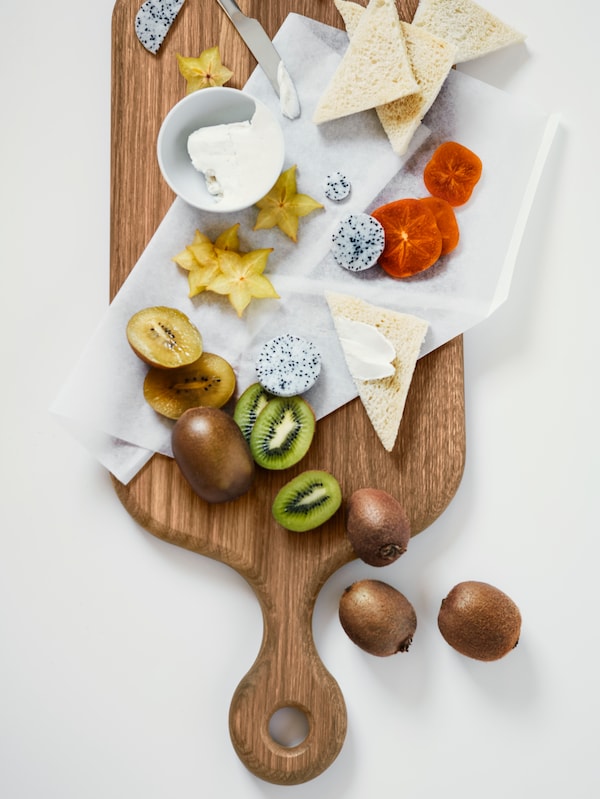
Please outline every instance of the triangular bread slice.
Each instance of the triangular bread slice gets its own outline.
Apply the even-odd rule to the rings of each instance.
[[[419,91],[376,108],[377,114],[394,151],[401,156],[405,154],[412,138],[437,96],[450,70],[455,62],[456,46],[433,35],[427,30],[401,21],[407,51]],[[351,0],[334,0],[341,17],[351,40],[360,21],[365,12],[365,7]]]
[[[367,110],[415,92],[419,89],[411,67],[397,10],[395,0],[370,0],[366,7],[339,65],[332,76],[319,101],[312,120],[317,124]]]
[[[340,317],[373,326],[392,344],[396,353],[393,363],[395,370],[393,376],[369,380],[364,380],[353,378],[362,403],[377,435],[386,450],[391,452],[396,441],[414,371],[428,328],[428,322],[415,316],[376,306],[351,295],[329,292],[325,294],[337,333]]]
[[[418,27],[423,27],[433,34],[455,45],[457,49],[454,63],[461,63],[482,56],[506,46],[524,41],[525,35],[507,24],[472,0],[420,0],[413,19],[413,24]]]

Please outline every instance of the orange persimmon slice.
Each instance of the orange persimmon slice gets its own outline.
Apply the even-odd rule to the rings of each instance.
[[[442,247],[440,255],[443,256],[455,249],[459,241],[459,227],[453,207],[445,200],[441,198],[431,196],[422,198],[420,202],[428,207],[433,212],[442,237]]]
[[[423,271],[433,265],[440,256],[442,248],[442,235],[432,211],[418,199],[405,198],[388,203],[373,211],[371,215],[383,225],[385,236],[385,246],[379,261],[380,266],[390,275],[395,278],[406,278]]]
[[[464,146],[456,142],[448,141],[440,145],[435,151],[424,169],[423,177],[425,185],[431,195],[444,199],[454,207],[462,205],[469,199],[475,186],[481,177],[482,169],[481,159],[474,153]]]

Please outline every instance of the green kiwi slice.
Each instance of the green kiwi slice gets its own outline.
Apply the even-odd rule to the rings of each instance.
[[[257,416],[250,435],[250,448],[256,463],[266,469],[279,470],[288,468],[301,460],[308,451],[314,435],[316,424],[314,412],[309,404],[299,396],[277,397],[270,399]]]
[[[334,515],[341,505],[342,495],[340,486],[337,480],[331,473],[321,470],[308,470],[295,477],[280,489],[273,502],[272,511],[274,517],[278,523],[288,530],[298,532],[305,532],[316,528],[324,523]]]
[[[240,428],[244,437],[249,445],[251,432],[259,414],[273,397],[261,384],[257,382],[249,386],[242,394],[237,401],[233,413],[233,417]]]
[[[129,319],[126,329],[128,342],[137,356],[151,367],[171,369],[195,362],[203,352],[202,336],[191,320],[182,312],[173,308],[162,306],[152,306],[138,311]]]
[[[233,394],[236,383],[235,374],[230,364],[220,356],[212,353],[204,352],[197,361],[189,365],[167,370],[158,368],[150,368],[145,379],[143,389],[145,400],[160,414],[171,419],[177,419],[188,409],[199,406],[219,408],[226,404]]]

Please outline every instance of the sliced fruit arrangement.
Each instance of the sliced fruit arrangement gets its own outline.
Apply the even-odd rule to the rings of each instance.
[[[188,273],[189,296],[193,297],[205,291],[213,292],[227,297],[240,318],[253,298],[280,298],[269,279],[263,273],[273,248],[265,248],[244,252],[239,250],[238,223],[227,229],[217,237],[213,243],[208,236],[197,230],[191,243],[173,258],[174,262]]]
[[[315,415],[310,405],[300,397],[275,397],[269,400],[257,416],[250,433],[250,449],[256,463],[265,469],[276,470],[286,469],[297,463],[307,454],[313,439],[316,427]]]
[[[184,313],[176,309],[164,306],[155,306],[141,309],[131,317],[126,328],[127,339],[135,354],[149,365],[156,368],[170,369],[192,363],[199,358],[203,350],[202,336],[196,327]]]
[[[272,508],[272,512],[276,521],[287,530],[298,532],[305,532],[319,527],[332,517],[340,507],[342,500],[342,493],[339,483],[335,477],[327,471],[319,470],[308,470],[298,475],[283,486],[275,497]]]
[[[341,220],[332,237],[331,253],[338,264],[350,271],[363,271],[377,264],[393,278],[402,279],[412,277],[428,269],[456,248],[460,239],[459,225],[453,208],[466,203],[482,173],[482,162],[476,154],[458,142],[448,141],[438,146],[424,168],[424,183],[431,195],[420,198],[406,197],[391,201],[367,213],[351,214]]]
[[[228,402],[235,390],[236,378],[232,367],[225,359],[213,353],[203,352],[199,359],[193,363],[170,370],[151,368],[145,378],[143,389],[145,400],[160,414],[171,419],[177,419],[188,409],[200,406],[221,408]]]
[[[320,375],[321,367],[321,354],[314,343],[296,335],[287,333],[275,337],[264,343],[258,354],[255,365],[258,380],[263,387],[271,393],[278,396],[289,397],[304,393],[314,385]]]

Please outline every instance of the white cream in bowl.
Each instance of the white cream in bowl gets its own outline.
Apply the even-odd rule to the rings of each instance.
[[[279,121],[263,103],[241,91],[225,87],[213,87],[196,91],[184,98],[172,108],[162,124],[157,141],[157,156],[163,177],[174,192],[189,204],[199,209],[215,212],[232,212],[252,206],[269,191],[281,173],[285,154],[284,138]]]

